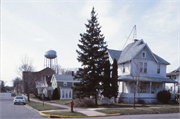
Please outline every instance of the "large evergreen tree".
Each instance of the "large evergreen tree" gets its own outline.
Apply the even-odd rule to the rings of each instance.
[[[108,61],[110,60],[106,61],[104,67],[105,65],[104,72],[104,76],[102,82],[102,93],[101,93],[104,97],[108,97],[110,99],[112,96],[112,87],[110,75],[111,73],[110,66],[110,62]]]
[[[78,96],[82,98],[86,96],[94,96],[95,100],[95,104],[97,105],[97,96],[101,88],[100,82],[101,82],[103,78],[104,62],[108,59],[107,54],[107,46],[105,41],[104,43],[104,37],[102,33],[101,35],[101,28],[99,25],[97,18],[97,14],[95,14],[94,7],[91,12],[91,18],[92,19],[88,20],[88,24],[85,24],[86,28],[86,32],[82,34],[80,34],[81,38],[79,41],[81,43],[77,45],[80,49],[81,50],[76,50],[77,54],[78,52],[78,56],[77,60],[82,63],[82,68],[80,68],[75,77],[75,79],[79,79],[80,81],[80,83],[79,84],[75,84],[74,90]]]
[[[115,58],[113,62],[112,76],[111,83],[112,81],[112,96],[116,99],[118,95],[118,86],[117,81],[118,83],[118,70],[117,72],[118,66],[117,65],[117,61]]]

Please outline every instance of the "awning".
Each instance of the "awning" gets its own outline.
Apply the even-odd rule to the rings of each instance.
[[[178,82],[173,80],[168,77],[139,77],[139,82],[140,81],[149,82],[156,82],[171,83],[178,83]],[[133,81],[135,78],[137,79],[138,77],[134,77],[134,79],[133,78],[132,76],[128,75],[123,75],[125,76],[120,76],[118,77],[118,81]]]

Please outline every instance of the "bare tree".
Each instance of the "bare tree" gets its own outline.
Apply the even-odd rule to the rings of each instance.
[[[146,74],[147,75],[143,75],[143,73],[147,73],[147,64],[146,62],[143,62],[142,57],[139,55],[133,59],[131,63],[132,63],[132,67],[133,67],[131,71],[131,76],[133,80],[132,82],[131,80],[134,94],[133,103],[133,107],[135,110],[135,98],[137,97],[135,97],[138,90],[141,90],[142,87],[146,87],[145,86],[142,81],[143,81],[144,77],[145,78],[149,76]]]
[[[17,92],[17,94],[22,93],[22,87],[23,83],[21,79],[19,78],[21,77],[16,77],[13,81],[13,86],[14,88]]]
[[[30,93],[32,90],[35,90],[35,85],[36,77],[34,77],[33,72],[35,68],[34,67],[32,64],[31,60],[26,56],[25,56],[21,59],[21,63],[20,66],[19,66],[17,71],[20,76],[22,77],[23,81],[24,89],[24,91],[27,95],[29,103],[30,101],[30,97],[29,99]]]
[[[52,68],[55,72],[57,74],[61,74],[62,73],[62,69],[60,65],[55,65],[53,66],[52,67]]]

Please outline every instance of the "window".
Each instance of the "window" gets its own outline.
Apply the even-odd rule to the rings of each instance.
[[[147,73],[147,63],[144,63],[144,73]]]
[[[67,86],[67,82],[64,82],[63,85],[66,86]]]
[[[125,64],[123,64],[123,73],[125,73]]]
[[[68,98],[68,90],[65,90],[66,98]]]
[[[64,90],[62,90],[62,98],[64,98]]]
[[[141,82],[140,89],[140,93],[148,93],[146,89],[146,88],[148,84],[144,82]]]
[[[142,63],[144,62],[140,62],[140,73],[147,73],[147,63],[146,62]]]
[[[143,62],[140,62],[140,72],[144,71],[143,70]]]
[[[142,52],[142,57],[145,58],[146,58],[146,52]]]
[[[160,71],[160,64],[158,64],[157,67],[157,72],[159,75]]]
[[[71,98],[71,90],[69,90],[69,98]]]

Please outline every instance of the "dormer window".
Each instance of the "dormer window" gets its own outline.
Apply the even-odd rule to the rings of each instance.
[[[67,82],[64,82],[63,85],[66,86],[67,86]]]
[[[142,52],[142,58],[146,58],[146,52]]]

